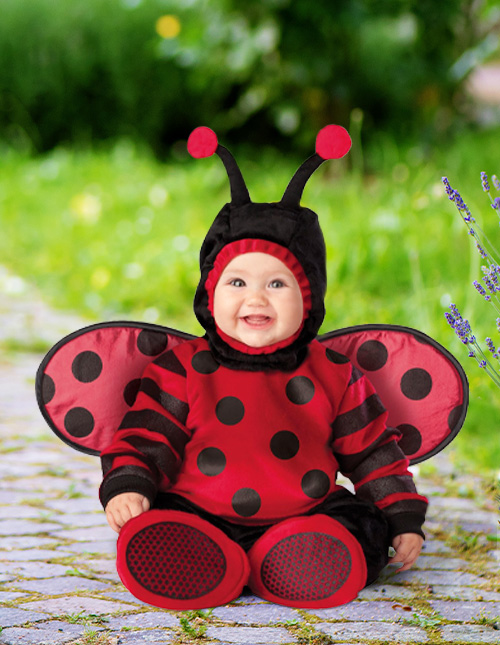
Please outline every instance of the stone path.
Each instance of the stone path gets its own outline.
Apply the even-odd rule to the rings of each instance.
[[[101,474],[98,460],[74,451],[51,434],[38,411],[34,396],[34,376],[42,355],[33,351],[41,339],[51,343],[82,325],[76,318],[53,313],[23,282],[0,270],[0,448],[0,644],[138,645],[148,643],[278,644],[441,643],[500,643],[500,588],[497,514],[492,494],[487,494],[482,479],[455,473],[447,455],[432,459],[441,476],[432,475],[429,467],[416,474],[419,490],[431,498],[425,549],[413,570],[398,575],[396,567],[387,567],[378,583],[364,590],[355,602],[335,609],[302,611],[273,605],[247,594],[231,605],[204,612],[167,612],[142,604],[123,588],[114,568],[115,535],[108,526],[96,496]]]

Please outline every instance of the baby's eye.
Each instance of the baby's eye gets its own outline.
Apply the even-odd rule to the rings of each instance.
[[[285,285],[283,281],[278,279],[271,281],[269,286],[274,289],[284,287]]]
[[[245,286],[245,282],[241,279],[237,278],[234,278],[228,283],[232,286],[239,287],[243,287]]]

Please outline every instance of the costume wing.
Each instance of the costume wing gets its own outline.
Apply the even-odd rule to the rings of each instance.
[[[134,402],[140,385],[141,376],[147,364],[165,351],[194,337],[188,334],[164,327],[145,323],[127,322],[113,322],[93,325],[75,332],[65,337],[50,350],[43,360],[38,370],[36,380],[36,395],[41,412],[51,429],[67,444],[85,453],[97,455],[107,446],[127,411]]]
[[[318,340],[327,347],[345,356],[368,377],[374,386],[388,412],[388,424],[399,429],[403,433],[399,445],[413,464],[426,460],[439,452],[454,439],[464,422],[468,404],[468,383],[464,370],[455,358],[437,342],[418,330],[399,326],[372,324],[341,329],[319,336]]]

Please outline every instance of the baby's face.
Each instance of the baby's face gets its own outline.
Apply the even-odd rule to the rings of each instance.
[[[303,320],[303,301],[300,288],[293,274],[283,262],[268,254],[256,252],[236,256],[226,267],[222,273],[214,291],[213,312],[216,323],[223,332],[234,339],[250,347],[259,348],[268,346],[291,337],[299,328]]]

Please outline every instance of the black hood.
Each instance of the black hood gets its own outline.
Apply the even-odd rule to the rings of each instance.
[[[307,354],[307,344],[316,337],[325,315],[324,300],[326,289],[326,256],[325,243],[316,213],[300,205],[300,200],[305,183],[317,167],[327,158],[337,158],[346,154],[350,146],[350,138],[346,131],[338,126],[327,126],[318,135],[316,146],[317,153],[304,162],[292,179],[280,203],[255,203],[251,202],[241,174],[231,154],[214,140],[215,134],[207,128],[199,128],[193,132],[188,143],[188,148],[194,157],[208,156],[216,152],[224,162],[230,178],[232,201],[224,206],[215,219],[206,236],[200,252],[200,265],[201,275],[194,301],[194,311],[206,334],[212,352],[220,363],[235,369],[257,370],[270,369],[294,370],[302,362]],[[246,354],[228,345],[219,335],[212,315],[208,306],[208,295],[205,284],[220,251],[230,243],[247,239],[260,239],[270,241],[287,249],[299,262],[309,282],[311,297],[311,307],[299,336],[291,344],[272,353]]]

